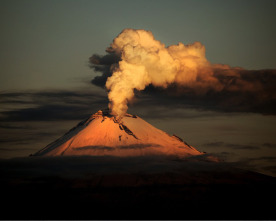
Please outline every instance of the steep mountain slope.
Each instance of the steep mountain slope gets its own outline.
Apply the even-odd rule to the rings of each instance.
[[[108,110],[104,111],[99,111],[92,115],[86,120],[82,121],[63,136],[35,154],[37,156],[49,156],[72,155],[82,155],[101,156],[105,155],[118,156],[132,156],[155,155],[171,155],[186,156],[203,154],[191,146],[175,135],[171,136],[164,132],[154,127],[140,118],[134,115],[127,114],[119,121],[113,116],[109,114]]]

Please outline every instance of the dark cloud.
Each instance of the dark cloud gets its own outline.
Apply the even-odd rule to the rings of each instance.
[[[225,156],[229,155],[233,155],[233,153],[225,151],[221,152],[220,154]]]
[[[263,145],[263,147],[276,148],[276,144],[274,143],[263,143],[262,147]]]
[[[157,104],[163,106],[178,107],[178,106],[195,108],[201,110],[208,110],[231,113],[232,112],[248,112],[275,115],[276,113],[276,70],[271,69],[263,70],[249,70],[233,68],[229,68],[225,69],[221,68],[213,68],[214,76],[222,87],[221,89],[217,90],[203,86],[203,88],[188,86],[183,86],[175,84],[171,84],[166,89],[154,87],[150,85],[142,92],[136,92],[136,97],[138,100],[147,99],[148,101],[140,101],[144,103]],[[117,67],[120,60],[120,56],[114,53],[110,53],[104,56],[94,55],[90,56],[90,67],[102,74],[92,79],[91,83],[104,88],[107,78],[111,76],[113,70]]]
[[[260,149],[260,147],[256,146],[248,145],[234,144],[226,144],[223,146],[235,149],[244,149],[253,150]]]
[[[151,104],[156,104],[173,108],[177,107],[190,108],[194,108],[200,110],[206,110],[230,113],[233,112],[246,112],[276,115],[276,70],[245,71],[244,70],[239,73],[240,78],[235,76],[227,78],[221,73],[217,74],[217,78],[221,81],[224,87],[221,91],[209,90],[205,93],[198,93],[195,89],[173,84],[166,89],[160,88],[156,88],[152,86],[147,87],[144,92],[136,92],[137,98],[141,100],[145,98],[147,99],[146,103]],[[240,84],[240,82],[244,82],[244,88]]]
[[[209,142],[211,143],[207,143],[203,144],[203,146],[208,147],[219,147],[224,146],[225,143],[223,142]]]
[[[265,174],[267,175],[276,177],[276,169],[275,171],[276,166],[275,161],[276,163],[276,157],[274,156],[261,156],[259,157],[245,157],[241,158],[235,163],[238,167],[253,171],[254,171]]]
[[[68,91],[41,91],[8,93],[1,93],[1,99],[0,104],[2,107],[2,111],[0,111],[0,119],[2,122],[0,128],[7,129],[16,126],[8,123],[16,121],[20,122],[37,121],[51,121],[74,120],[81,120],[96,112],[100,109],[105,109],[108,105],[108,100],[104,90],[99,93],[94,92]],[[191,106],[179,101],[177,97],[162,96],[162,92],[159,94],[157,90],[152,90],[151,94],[142,92],[137,93],[137,102],[130,108],[129,112],[137,114],[144,118],[161,118],[163,119],[168,117],[181,118],[194,118],[210,116],[214,113],[203,111],[186,111],[191,108]],[[172,108],[173,105],[176,108]]]
[[[3,147],[0,151],[2,152],[1,157],[13,156],[13,151],[15,155],[27,156],[37,151],[62,135],[71,127],[75,126],[76,123],[86,118],[99,110],[107,107],[107,98],[104,93],[92,91],[91,92],[79,91],[33,91],[29,92],[23,91],[22,92],[8,93],[0,93],[1,98],[0,103],[1,108],[0,113],[0,146]],[[75,121],[67,124],[66,121],[70,122]]]
[[[6,121],[49,121],[56,120],[54,121],[65,120],[73,120],[80,119],[88,114],[88,109],[84,107],[73,106],[53,105],[43,105],[38,107],[32,108],[28,108],[17,110],[6,111],[2,113],[3,117],[2,119]]]
[[[14,151],[26,150],[22,156],[26,156],[39,150],[46,145],[61,136],[78,122],[86,118],[100,109],[106,108],[108,103],[107,97],[103,89],[101,94],[97,92],[69,91],[42,91],[7,93],[1,93],[0,106],[1,104],[0,118],[1,122],[0,127],[0,142],[1,150],[4,154]],[[133,113],[145,118],[163,118],[167,117],[176,118],[193,118],[209,116],[213,115],[213,112],[203,111],[202,101],[196,97],[194,101],[189,94],[184,96],[169,95],[162,89],[150,86],[143,92],[136,92],[137,99],[133,108]],[[223,147],[224,153],[227,147],[229,152],[220,154],[224,157],[234,153],[228,153],[232,150],[246,150],[250,151],[260,149],[255,145],[245,145],[218,141],[205,144],[206,147]],[[275,147],[276,145],[272,143],[264,143],[259,147]],[[73,120],[72,125],[68,124],[63,126],[58,122]],[[129,146],[128,149],[143,148],[142,146]],[[172,94],[177,88],[168,89]],[[197,111],[187,111],[192,108],[197,108]],[[225,112],[222,111],[219,113],[225,115]],[[31,147],[30,144],[36,144]],[[38,126],[35,122],[39,122]],[[18,148],[21,144],[22,148]]]
[[[7,143],[11,143],[11,142],[15,143],[22,142],[26,141],[28,138],[20,137],[22,138],[16,138],[12,137],[14,138],[10,137],[5,137],[7,138],[0,138],[0,144]]]
[[[34,124],[33,127],[29,127],[18,129],[18,128],[13,130],[11,129],[1,129],[0,132],[0,146],[1,146],[0,150],[26,150],[26,147],[29,146],[31,147],[36,144],[40,144],[44,145],[43,143],[45,142],[45,146],[51,139],[55,139],[57,135],[59,132],[56,128],[43,128],[46,126],[42,123],[41,122],[36,128]],[[51,127],[51,125],[48,125],[48,127]]]
[[[95,54],[93,55],[89,58],[90,66],[94,71],[99,72],[103,75],[97,76],[91,80],[91,83],[97,86],[104,88],[107,78],[111,76],[112,74],[112,70],[118,66],[118,62],[119,62],[121,58],[115,53],[110,53],[108,54],[103,56]]]
[[[234,149],[239,149],[256,150],[261,148],[259,146],[247,145],[241,144],[227,143],[219,141],[217,142],[212,142],[203,144],[202,146],[209,147],[224,147]]]
[[[49,92],[7,93],[2,93],[1,96],[4,99],[0,102],[3,107],[8,106],[12,100],[13,106],[5,109],[1,112],[0,118],[2,122],[15,121],[49,121],[53,120],[57,121],[66,120],[79,120],[84,118],[97,111],[102,108],[107,108],[107,97],[101,94],[94,93],[90,93],[67,91],[47,91]],[[8,126],[2,125],[3,128]]]
[[[12,147],[0,147],[0,151],[12,151],[10,152],[19,151],[33,151],[33,148],[19,147],[15,148],[15,147],[10,148]]]
[[[3,93],[5,92],[0,93],[1,97],[1,104],[7,104],[11,103],[16,104],[33,104],[37,105],[46,104],[50,102],[53,104],[53,103],[57,103],[68,104],[68,105],[73,104],[80,104],[89,105],[89,103],[97,101],[101,101],[105,99],[107,99],[105,94],[101,93],[94,92],[70,91],[60,91],[54,90],[52,91],[38,91],[28,92],[22,91],[14,93]]]
[[[29,129],[25,127],[27,126],[20,126],[8,124],[7,123],[5,124],[0,124],[0,129],[12,129],[10,130],[19,129]]]
[[[252,161],[252,160],[257,161],[263,161],[272,162],[276,162],[276,156],[261,156],[263,157],[252,158],[248,159]]]
[[[267,171],[271,174],[275,176],[276,176],[276,165],[274,166],[266,166],[261,168],[266,171]]]

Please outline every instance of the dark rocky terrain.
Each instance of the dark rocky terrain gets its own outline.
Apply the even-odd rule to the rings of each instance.
[[[1,219],[275,219],[275,192],[276,182],[275,178],[236,168],[229,164],[209,162],[193,158],[185,160],[171,157],[131,157],[127,158],[105,157],[55,157],[49,158],[37,157],[0,160],[1,196]]]

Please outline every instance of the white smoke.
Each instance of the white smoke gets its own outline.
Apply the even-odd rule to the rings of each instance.
[[[122,117],[126,112],[128,108],[127,103],[134,98],[134,89],[143,90],[150,84],[157,86],[166,88],[169,84],[174,83],[200,88],[212,87],[215,90],[220,87],[218,80],[213,76],[213,72],[210,64],[205,57],[205,47],[199,42],[187,45],[181,43],[167,47],[162,43],[154,38],[153,34],[149,31],[143,30],[124,29],[114,40],[107,52],[115,53],[121,57],[117,68],[113,71],[112,76],[107,79],[106,86],[109,92],[108,97],[110,101],[109,106],[113,114]]]
[[[102,76],[96,76],[91,82],[97,86],[106,87],[108,91],[109,104],[112,114],[122,118],[128,109],[128,104],[134,100],[135,90],[142,91],[149,85],[162,88],[162,91],[174,96],[186,96],[197,99],[204,103],[206,99],[215,105],[209,108],[228,110],[270,113],[275,113],[276,92],[275,88],[276,76],[276,70],[264,69],[266,70],[246,70],[242,68],[233,67],[223,64],[212,64],[205,58],[205,47],[199,42],[186,45],[180,43],[166,47],[164,44],[154,38],[153,34],[149,31],[143,30],[125,29],[115,38],[109,48],[106,49],[107,54],[103,56],[94,54],[89,58],[91,66],[95,71],[102,73]]]

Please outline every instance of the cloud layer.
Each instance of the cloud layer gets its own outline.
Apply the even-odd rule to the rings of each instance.
[[[137,92],[145,90],[144,94],[161,93],[163,97],[169,96],[179,100],[186,104],[205,109],[217,110],[231,112],[251,112],[267,114],[275,114],[276,106],[276,70],[247,70],[240,68],[233,68],[227,65],[216,64],[212,64],[205,58],[205,47],[199,42],[187,45],[181,43],[167,47],[159,41],[156,40],[150,31],[141,30],[125,29],[114,39],[110,47],[106,49],[107,54],[103,56],[93,54],[90,58],[90,66],[96,71],[103,74],[100,76],[96,76],[91,82],[95,85],[108,88],[109,105],[114,114],[121,116],[128,110],[128,103],[132,101]]]

